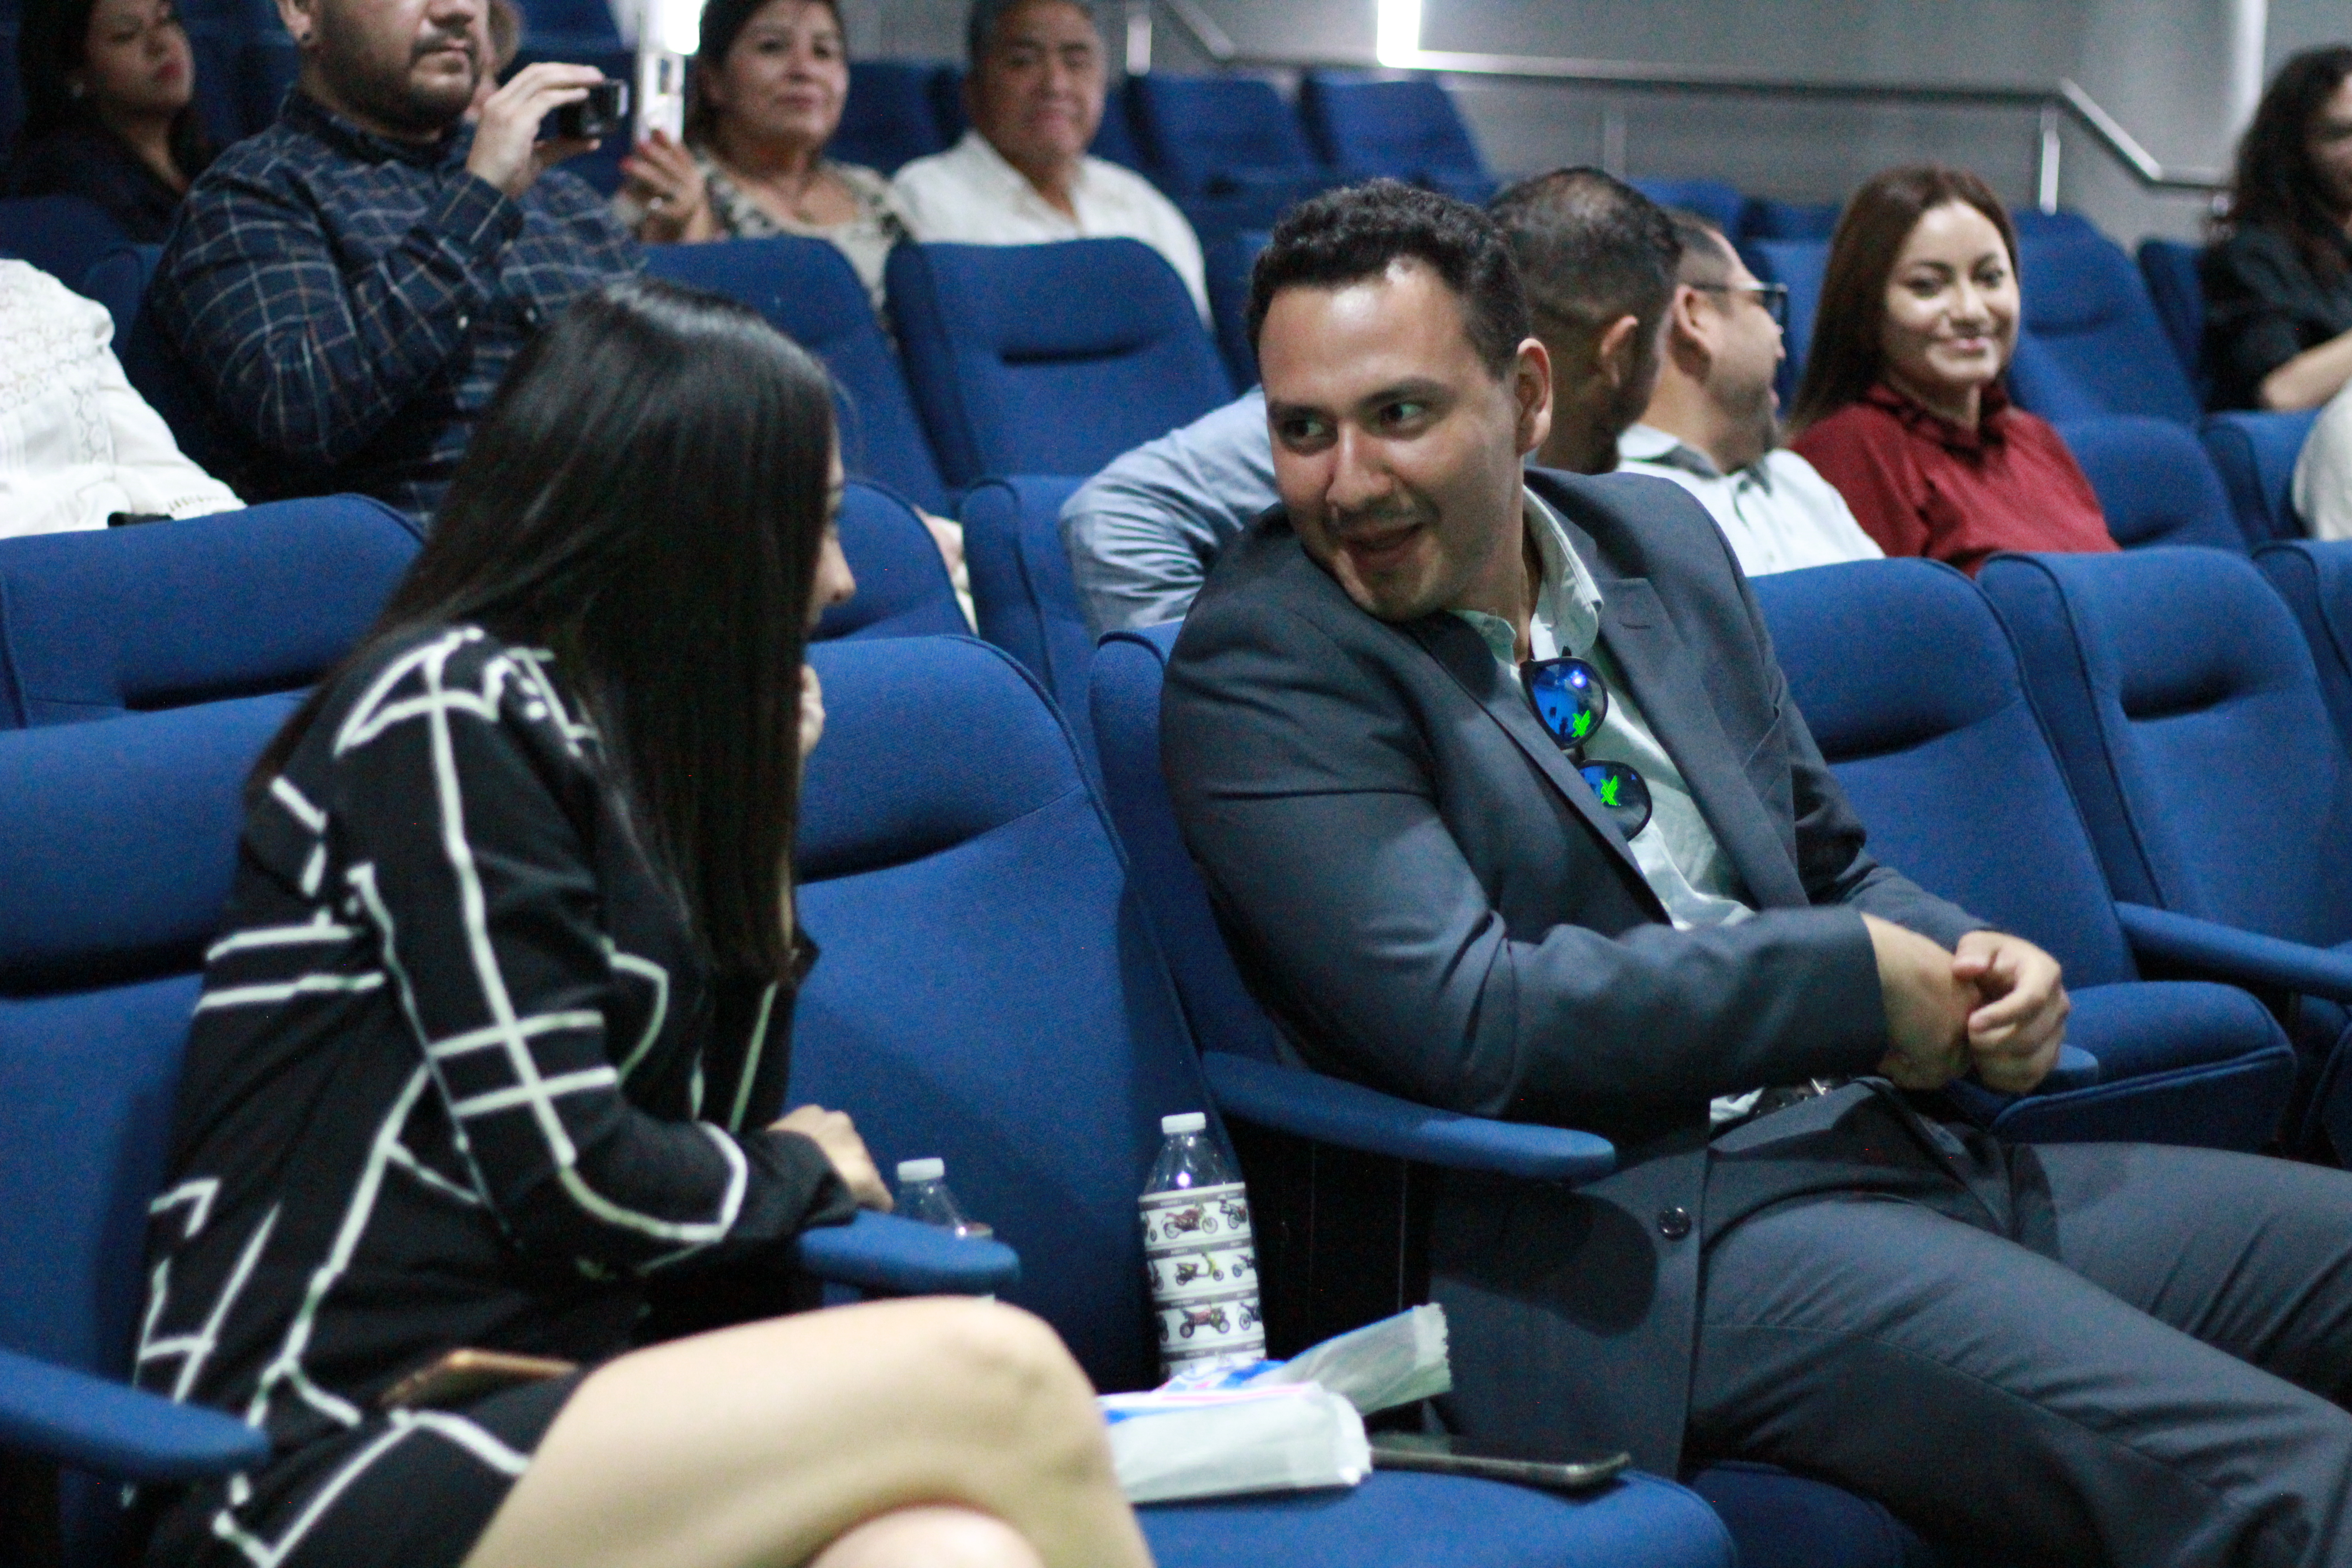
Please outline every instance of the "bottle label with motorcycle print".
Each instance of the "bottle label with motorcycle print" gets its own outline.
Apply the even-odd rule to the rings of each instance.
[[[1163,1370],[1169,1375],[1212,1363],[1241,1364],[1263,1359],[1265,1348],[1252,1224],[1245,1184],[1231,1184],[1145,1194],[1139,1201],[1148,1279],[1156,1317]]]

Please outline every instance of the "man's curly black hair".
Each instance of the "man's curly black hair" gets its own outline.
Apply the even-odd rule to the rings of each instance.
[[[1289,288],[1337,289],[1381,275],[1399,258],[1410,258],[1431,268],[1460,300],[1467,335],[1483,365],[1498,379],[1508,372],[1519,344],[1530,334],[1530,318],[1517,264],[1502,233],[1484,212],[1460,200],[1385,178],[1322,194],[1292,208],[1280,219],[1253,270],[1248,315],[1249,338],[1255,348],[1275,295]]]

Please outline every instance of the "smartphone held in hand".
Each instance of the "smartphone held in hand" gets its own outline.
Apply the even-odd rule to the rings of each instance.
[[[630,97],[628,83],[608,79],[587,89],[587,95],[582,101],[560,106],[548,112],[542,124],[543,139],[600,142],[621,129],[628,114]]]

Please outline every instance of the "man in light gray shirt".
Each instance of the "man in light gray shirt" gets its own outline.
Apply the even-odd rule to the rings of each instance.
[[[1780,321],[1785,294],[1755,279],[1720,232],[1696,216],[1671,214],[1682,251],[1674,297],[1666,313],[1659,378],[1643,419],[1619,438],[1620,469],[1664,479],[1690,491],[1714,517],[1748,575],[1834,563],[1882,557],[1882,550],[1859,526],[1843,498],[1802,456],[1779,447],[1775,373],[1784,354]]]
[[[1615,464],[1618,437],[1648,405],[1658,374],[1659,332],[1675,289],[1678,247],[1668,215],[1639,192],[1599,171],[1576,167],[1538,176],[1500,193],[1488,210],[1505,230],[1525,279],[1536,329],[1552,356],[1555,413],[1551,435],[1534,460],[1543,466],[1583,472],[1605,471]],[[1086,617],[1094,635],[1173,620],[1184,615],[1221,548],[1276,500],[1263,395],[1256,391],[1118,459],[1073,495],[1061,512],[1062,534]]]

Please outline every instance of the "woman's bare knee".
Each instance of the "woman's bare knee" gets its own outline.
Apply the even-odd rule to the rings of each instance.
[[[889,1511],[848,1531],[811,1562],[808,1568],[1042,1568],[1042,1560],[1029,1543],[1009,1525],[990,1514],[965,1508],[939,1505],[919,1505]]]

